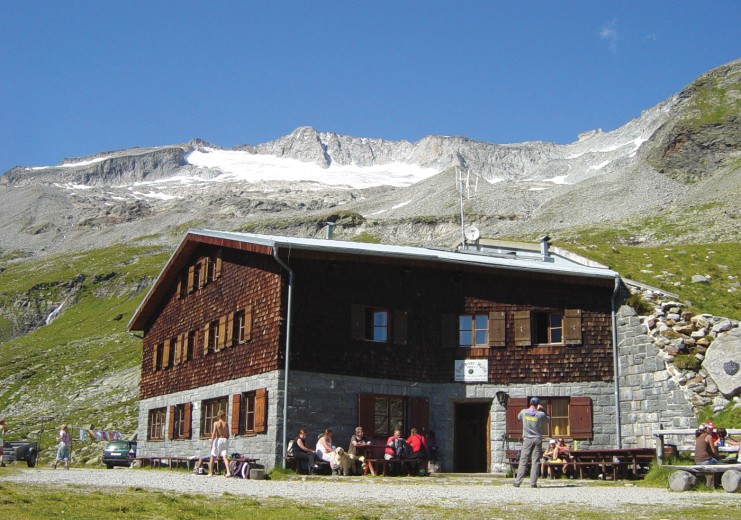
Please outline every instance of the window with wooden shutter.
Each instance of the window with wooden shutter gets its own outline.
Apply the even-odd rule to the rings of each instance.
[[[579,309],[567,309],[564,311],[563,326],[563,343],[569,345],[576,345],[582,343],[582,311]]]
[[[183,345],[183,334],[177,336],[176,343],[174,363],[175,365],[179,365],[182,361]]]
[[[252,336],[253,324],[253,316],[252,307],[253,306],[249,305],[244,308],[244,333],[242,339],[242,341],[246,342],[251,340]]]
[[[514,311],[514,341],[516,346],[527,346],[532,344],[531,335],[531,315],[530,311]]]
[[[392,340],[394,344],[401,345],[407,345],[407,332],[408,328],[407,319],[408,313],[404,310],[394,310],[393,336]]]
[[[197,284],[198,290],[202,288],[207,284],[208,272],[208,257],[203,257],[198,260],[196,267],[197,277]]]
[[[176,298],[181,299],[183,298],[183,289],[182,291],[183,282],[182,277],[180,280],[179,278],[176,288]]]
[[[152,367],[152,371],[157,371],[159,368],[160,360],[159,362],[160,356],[160,345],[158,344],[153,345]]]
[[[240,433],[241,413],[241,400],[242,394],[233,394],[232,397],[231,424],[231,432],[232,436],[236,436]]]
[[[570,434],[573,439],[593,439],[592,406],[592,399],[587,396],[572,396],[569,401],[569,412]]]
[[[267,422],[268,394],[266,388],[256,390],[255,395],[255,433],[263,433],[267,431]]]
[[[506,315],[504,311],[494,311],[489,313],[488,321],[489,333],[489,347],[501,347],[506,345],[505,341],[506,331]]]
[[[506,416],[506,436],[511,439],[522,439],[522,422],[516,419],[520,411],[528,407],[528,398],[510,398],[507,403]]]
[[[222,262],[223,251],[222,249],[218,249],[215,254],[214,261],[214,279],[217,279],[221,277],[222,269]]]
[[[168,438],[172,441],[175,437],[175,406],[169,406],[168,415]]]

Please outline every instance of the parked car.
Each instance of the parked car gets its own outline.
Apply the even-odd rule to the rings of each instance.
[[[4,461],[9,462],[26,461],[28,467],[33,467],[36,465],[38,453],[38,442],[16,441],[7,441],[2,445]]]
[[[110,441],[103,451],[101,457],[101,461],[109,470],[116,466],[130,467],[133,460],[136,456],[137,444],[135,441]]]

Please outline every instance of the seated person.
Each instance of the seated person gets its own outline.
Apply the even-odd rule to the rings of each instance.
[[[356,426],[354,435],[351,438],[348,450],[349,454],[356,456],[356,472],[361,475],[365,460],[361,457],[369,457],[370,453],[366,449],[366,447],[371,445],[371,441],[367,439],[361,426]],[[372,464],[373,463],[368,462],[368,468],[373,476],[376,476],[375,469]]]
[[[299,460],[299,465],[304,461],[306,462],[309,474],[314,474],[315,451],[309,448],[305,443],[307,434],[304,428],[301,428],[297,437],[294,442],[293,446],[289,455]]]
[[[562,468],[563,474],[567,475],[569,466],[571,446],[566,444],[563,437],[558,437],[556,445],[558,452],[557,457],[565,462]]]
[[[717,431],[718,437],[718,441],[716,441],[716,447],[737,447],[738,450],[739,442],[728,435],[727,430],[723,428],[719,428]],[[726,463],[733,463],[737,462],[738,458],[738,451],[734,452],[736,453],[731,453],[721,460]]]
[[[549,442],[549,447],[543,454],[541,466],[541,475],[545,477],[546,475],[546,467],[547,469],[547,478],[553,478],[552,465],[547,463],[554,462],[563,462],[559,457],[559,449],[557,443],[555,439],[551,439]]]
[[[695,434],[695,451],[694,458],[695,464],[702,465],[710,465],[717,464],[719,460],[719,457],[717,449],[713,441],[713,433],[706,423],[706,427],[698,429]]]
[[[422,435],[418,433],[416,428],[412,428],[410,432],[410,436],[406,440],[407,444],[411,445],[412,453],[408,455],[411,458],[426,458],[428,454],[427,444],[425,439]]]
[[[401,438],[401,431],[398,429],[396,429],[391,437],[389,437],[387,441],[386,440],[384,458],[387,460],[397,457],[396,446],[397,442],[396,441]]]
[[[334,456],[335,454],[335,447],[332,442],[332,433],[330,429],[325,429],[323,433],[320,436],[316,446],[316,457],[324,461],[329,463],[332,470],[336,471],[339,466]]]

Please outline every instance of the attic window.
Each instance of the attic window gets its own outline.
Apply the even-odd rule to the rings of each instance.
[[[559,344],[563,343],[563,314],[556,312],[549,313],[541,312],[535,312],[532,314],[533,322],[533,333],[535,338],[535,342],[541,344]]]

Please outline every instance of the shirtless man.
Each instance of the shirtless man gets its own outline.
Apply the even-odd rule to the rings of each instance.
[[[217,414],[218,419],[213,425],[211,436],[211,449],[209,465],[209,471],[208,476],[213,476],[214,459],[222,458],[225,465],[227,478],[231,476],[229,466],[227,455],[228,451],[228,429],[226,421],[226,414],[223,410],[219,410]]]

